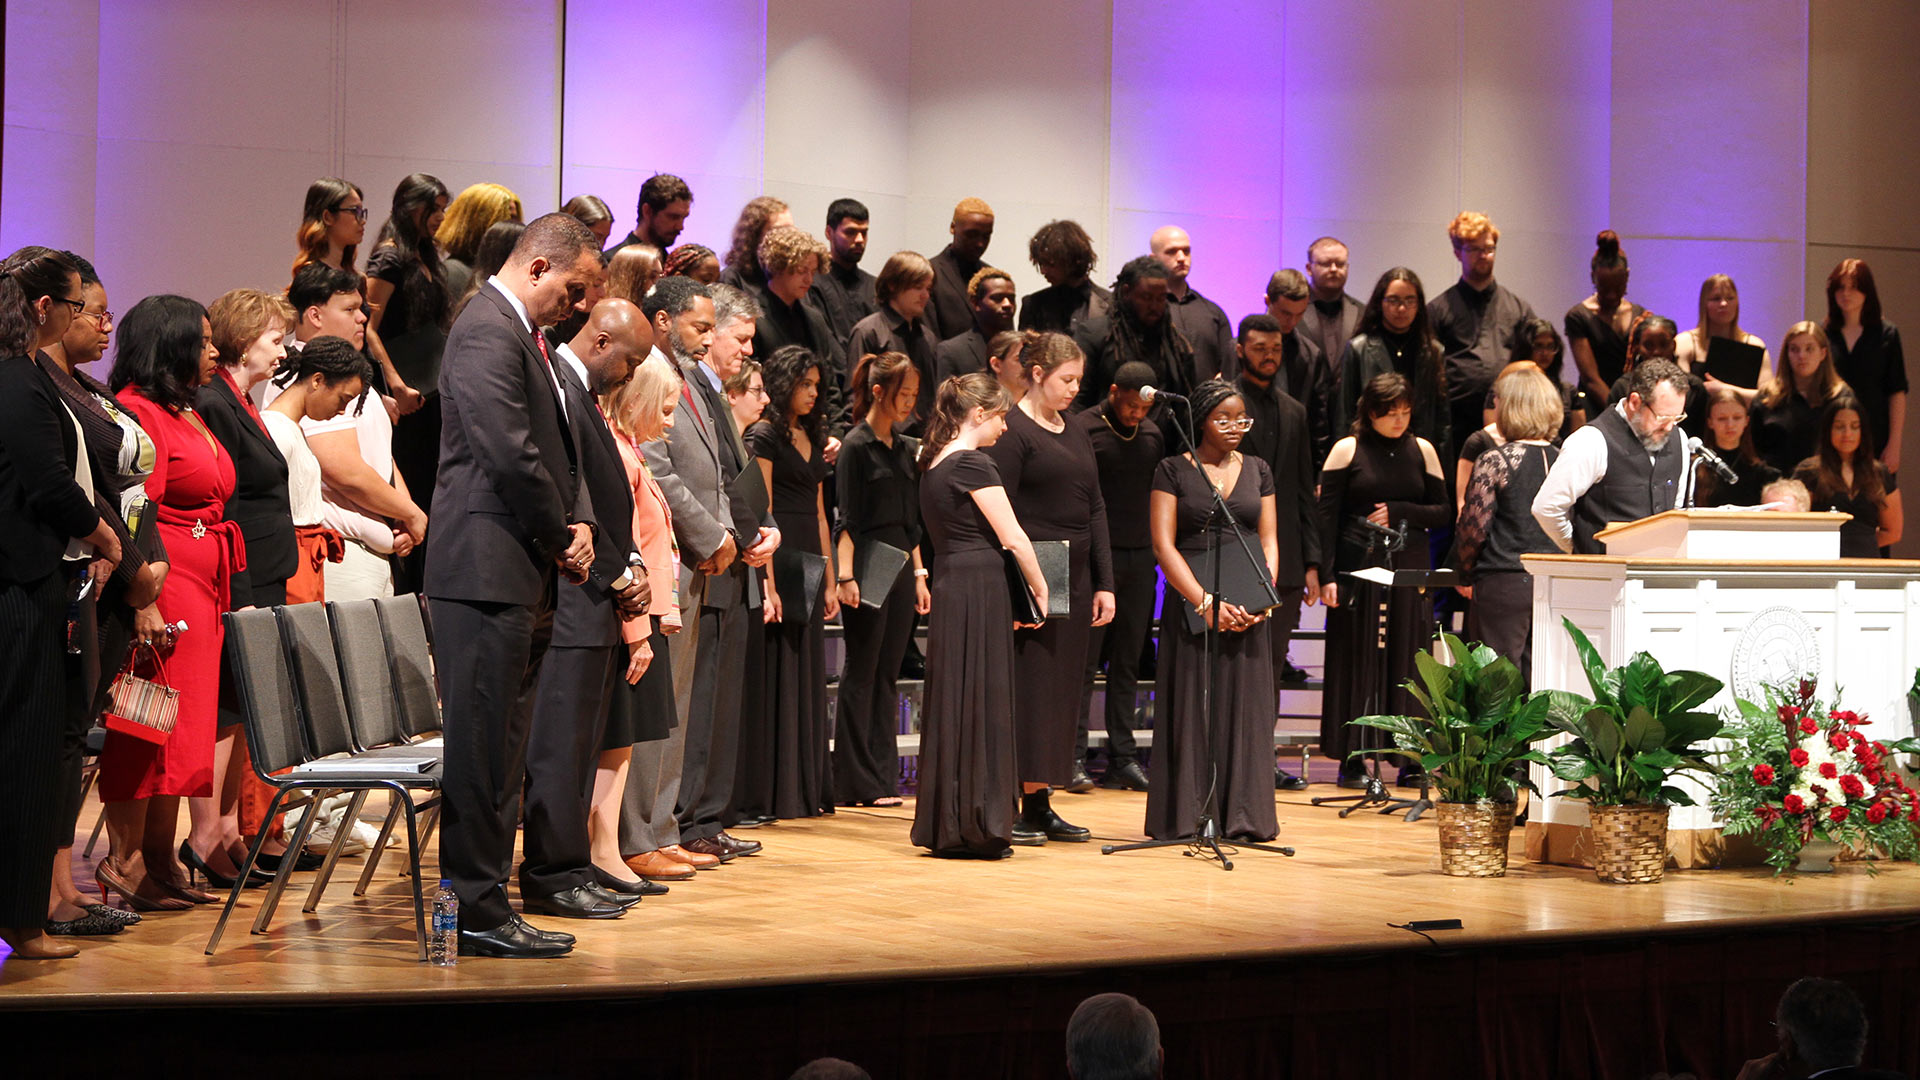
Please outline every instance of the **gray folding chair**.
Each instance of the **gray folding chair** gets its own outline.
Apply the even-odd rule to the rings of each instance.
[[[411,745],[400,723],[401,708],[386,640],[374,599],[327,603],[327,611],[344,691],[353,742],[361,755],[398,748],[398,753],[439,758],[443,748],[439,743]],[[353,895],[365,896],[402,809],[398,798],[392,799],[377,841],[370,852]],[[435,796],[417,806],[427,813],[438,809],[440,800]]]
[[[378,613],[390,664],[401,728],[411,739],[438,736],[443,728],[428,626],[418,597],[413,595],[377,598],[373,603]]]

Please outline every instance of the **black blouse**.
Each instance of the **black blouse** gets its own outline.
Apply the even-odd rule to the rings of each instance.
[[[856,551],[868,542],[878,541],[909,551],[920,543],[919,480],[915,457],[919,446],[915,440],[895,435],[891,448],[880,441],[864,419],[849,432],[842,444],[835,467],[836,494],[840,517],[840,531],[853,535]]]
[[[1609,386],[1625,372],[1628,344],[1627,336],[1617,330],[1610,318],[1587,308],[1583,301],[1569,309],[1564,317],[1564,329],[1568,341],[1585,340],[1589,343],[1601,381]],[[1646,311],[1641,305],[1629,303],[1630,324]]]
[[[1893,323],[1884,321],[1877,327],[1864,328],[1858,341],[1849,349],[1842,334],[1829,328],[1830,347],[1836,370],[1861,401],[1870,430],[1876,455],[1884,451],[1889,438],[1890,398],[1893,394],[1908,392],[1908,384],[1903,349],[1897,328]]]
[[[1840,558],[1874,558],[1882,556],[1876,537],[1880,512],[1885,499],[1876,500],[1863,494],[1820,490],[1818,460],[1801,462],[1792,475],[1807,487],[1811,497],[1811,511],[1837,511],[1851,514],[1853,518],[1840,527]],[[1890,495],[1897,490],[1896,479],[1878,460],[1871,463],[1880,477],[1885,495]]]
[[[997,467],[1020,524],[1032,540],[1066,540],[1088,549],[1094,591],[1109,591],[1113,589],[1109,537],[1104,498],[1099,482],[1097,461],[1087,431],[1069,420],[1060,433],[1050,432],[1017,407],[1007,413],[1007,430],[987,451]]]

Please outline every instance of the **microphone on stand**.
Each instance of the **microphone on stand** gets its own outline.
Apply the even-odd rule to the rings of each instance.
[[[1150,403],[1163,398],[1169,401],[1189,402],[1187,398],[1179,394],[1164,390],[1148,385],[1141,388],[1139,392],[1142,400]]]
[[[1727,463],[1712,450],[1706,447],[1700,437],[1689,437],[1686,444],[1688,449],[1697,459],[1705,462],[1723,482],[1732,484],[1739,482],[1739,476]]]

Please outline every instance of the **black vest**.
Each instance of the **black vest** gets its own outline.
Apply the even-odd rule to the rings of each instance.
[[[1675,507],[1678,493],[1682,435],[1676,430],[1652,457],[1618,409],[1608,406],[1591,425],[1603,434],[1608,449],[1606,472],[1573,506],[1572,515],[1575,554],[1604,554],[1604,544],[1596,539],[1596,534],[1614,523],[1632,522]]]

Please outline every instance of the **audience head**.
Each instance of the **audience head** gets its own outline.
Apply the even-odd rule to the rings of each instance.
[[[582,194],[569,199],[561,211],[573,215],[589,228],[600,245],[605,246],[610,236],[613,216],[609,206],[599,197],[592,194]]]
[[[811,350],[801,345],[786,345],[775,350],[762,364],[764,384],[768,400],[764,417],[782,435],[790,428],[798,428],[806,432],[817,448],[824,440],[824,410],[818,408],[821,374],[821,363]]]
[[[1026,375],[1020,362],[1020,355],[1025,342],[1035,334],[1034,332],[1002,331],[988,340],[988,366],[994,376],[1008,391],[1016,402],[1027,391]]]
[[[1358,402],[1351,433],[1358,436],[1370,430],[1389,438],[1397,438],[1404,434],[1410,425],[1413,402],[1412,384],[1403,376],[1395,372],[1387,372],[1375,376],[1365,384]]]
[[[103,357],[115,326],[107,295],[94,267],[89,261],[72,251],[61,253],[77,267],[81,286],[80,294],[84,307],[77,311],[58,342],[69,368],[96,362]]]
[[[724,284],[717,284],[709,287],[713,308],[713,331],[711,347],[704,358],[705,363],[723,380],[733,377],[744,360],[752,355],[753,343],[760,311],[752,296],[743,291]]]
[[[1483,288],[1493,277],[1496,252],[1500,231],[1486,215],[1473,211],[1464,211],[1457,215],[1449,225],[1448,232],[1456,258],[1460,261],[1462,279],[1478,288]]]
[[[763,265],[758,256],[763,239],[771,229],[792,226],[793,222],[789,206],[784,201],[770,196],[762,195],[749,200],[742,209],[732,229],[730,248],[725,261],[727,267],[743,270],[755,270]]]
[[[922,443],[918,464],[923,471],[929,467],[944,447],[965,430],[978,431],[980,447],[990,445],[1005,431],[1005,415],[1015,402],[1005,387],[984,371],[951,377],[942,382],[937,391]]]
[[[1013,328],[1015,319],[1016,293],[1014,282],[1007,272],[991,267],[983,267],[968,281],[967,292],[976,326],[984,336],[990,337],[994,334]]]
[[[769,228],[758,244],[758,261],[765,273],[769,291],[789,304],[796,303],[810,290],[814,277],[827,266],[829,251],[825,243],[813,235],[792,225],[783,225]]]
[[[1160,260],[1151,255],[1137,257],[1124,264],[1116,277],[1114,292],[1122,313],[1136,323],[1148,327],[1156,327],[1166,319],[1169,296],[1172,284],[1171,273]]]
[[[702,361],[714,343],[715,307],[710,287],[685,276],[671,275],[660,279],[642,301],[642,311],[654,327],[658,346],[682,363]]]
[[[922,317],[929,302],[934,273],[929,261],[923,255],[910,251],[899,251],[888,257],[875,281],[875,300],[882,307],[889,306],[909,321]]]
[[[282,296],[271,295],[256,289],[243,288],[232,290],[218,298],[207,309],[214,344],[221,366],[227,369],[243,393],[272,374],[284,361],[295,318],[291,304]]]
[[[662,276],[685,276],[701,284],[710,285],[718,282],[721,270],[718,255],[711,249],[700,244],[688,243],[672,249],[662,264]]]
[[[1270,385],[1277,375],[1284,358],[1285,333],[1282,329],[1281,321],[1272,315],[1256,314],[1243,318],[1238,327],[1236,351],[1243,373],[1262,385]]]
[[[1737,286],[1728,274],[1715,274],[1703,280],[1699,295],[1699,331],[1704,335],[1738,338],[1741,332],[1739,328],[1739,298]]]
[[[1848,258],[1840,261],[1829,275],[1826,284],[1827,311],[1825,327],[1829,335],[1836,334],[1846,325],[1849,317],[1855,318],[1862,327],[1877,329],[1883,322],[1881,303],[1872,269],[1863,259]]]
[[[860,1066],[838,1058],[820,1058],[806,1064],[792,1074],[789,1080],[871,1080],[870,1074]]]
[[[589,374],[589,391],[600,397],[630,378],[634,369],[653,349],[654,330],[637,305],[626,299],[610,297],[598,301],[589,312],[584,323],[569,345]]]
[[[149,400],[175,413],[192,406],[198,389],[212,378],[218,359],[205,309],[196,301],[183,296],[162,294],[141,299],[120,321],[120,339],[108,385],[115,392],[132,385]]]
[[[1538,368],[1528,362],[1500,374],[1492,387],[1496,400],[1496,426],[1502,438],[1509,442],[1527,440],[1549,441],[1558,435],[1564,416],[1564,407],[1557,385]]]
[[[1121,425],[1132,429],[1146,419],[1151,409],[1151,404],[1140,394],[1143,388],[1152,384],[1156,377],[1152,367],[1142,361],[1127,361],[1116,370],[1108,391],[1109,415]]]
[[[1185,285],[1191,269],[1192,251],[1190,238],[1186,231],[1176,226],[1163,226],[1155,231],[1150,238],[1150,253],[1168,269],[1173,285],[1181,287]]]
[[[84,304],[79,266],[63,253],[46,247],[32,246],[20,248],[0,263],[0,357],[18,357],[60,341]]]
[[[664,437],[673,423],[673,414],[677,407],[683,380],[674,364],[662,356],[651,354],[637,366],[631,379],[611,389],[601,403],[611,425],[635,443],[651,442]]]
[[[395,188],[389,218],[382,224],[375,246],[391,242],[406,256],[416,259],[431,268],[437,268],[439,261],[435,238],[444,222],[449,203],[449,191],[439,179],[427,173],[414,173],[403,178]]]
[[[624,246],[617,250],[607,262],[608,294],[639,304],[655,282],[663,275],[663,258],[659,249],[648,243],[637,243]]]
[[[1550,321],[1536,316],[1523,320],[1513,333],[1509,362],[1531,362],[1551,378],[1555,378],[1561,367],[1564,353],[1564,342],[1557,328]]]
[[[738,429],[744,431],[760,421],[770,401],[766,388],[762,365],[751,359],[741,359],[737,371],[722,381],[722,387]]]
[[[1072,1080],[1155,1080],[1163,1074],[1164,1057],[1158,1024],[1153,1013],[1133,997],[1119,993],[1104,993],[1087,998],[1076,1008],[1068,1024],[1066,1034],[1067,1069]],[[1199,416],[1197,396],[1194,405]]]
[[[901,352],[866,353],[857,363],[851,379],[854,417],[865,418],[877,403],[887,415],[897,422],[911,416],[916,406],[921,375],[909,357]]]
[[[308,262],[323,261],[332,249],[340,251],[340,267],[351,269],[355,263],[357,246],[364,238],[368,212],[361,190],[350,182],[337,177],[323,177],[310,183],[304,201],[302,222],[296,233],[297,255],[292,268],[295,273]]]
[[[1811,495],[1803,482],[1792,478],[1782,478],[1769,483],[1762,488],[1761,502],[1766,508],[1782,512],[1808,512],[1811,508]]]
[[[303,342],[325,334],[345,338],[357,347],[364,347],[366,321],[360,275],[350,270],[334,268],[321,263],[310,263],[296,272],[288,291],[288,300],[295,312],[295,337]]]
[[[273,377],[273,383],[291,391],[297,386],[304,391],[303,413],[306,419],[324,421],[338,416],[349,403],[356,403],[356,409],[364,407],[363,395],[372,382],[372,366],[365,354],[346,339],[333,336],[321,336],[305,343],[304,348],[290,351]]]
[[[1098,263],[1091,238],[1082,226],[1071,220],[1054,220],[1038,229],[1029,241],[1029,256],[1032,263],[1050,285],[1076,284],[1088,277]]]
[[[1749,465],[1760,461],[1755,448],[1750,425],[1750,408],[1748,403],[1735,389],[1723,387],[1710,395],[1707,426],[1715,450],[1724,458],[1731,454]]]
[[[1284,268],[1271,275],[1265,294],[1266,314],[1276,320],[1283,334],[1292,332],[1311,303],[1311,286],[1306,276],[1291,268]]]
[[[1340,297],[1345,290],[1349,273],[1349,255],[1347,246],[1339,239],[1329,236],[1323,236],[1311,242],[1307,255],[1307,273],[1316,299],[1329,301]]]
[[[571,311],[579,309],[604,282],[604,268],[592,233],[574,216],[554,211],[529,223],[498,276],[526,307],[530,319],[536,328],[557,323]]]
[[[1085,368],[1084,355],[1071,336],[1055,332],[1038,332],[1024,339],[1019,357],[1030,391],[1040,403],[1057,412],[1063,412],[1069,408],[1078,395]]]
[[[953,250],[964,259],[977,260],[983,257],[991,241],[994,225],[994,212],[988,204],[977,198],[970,197],[961,200],[955,207],[950,227]]]
[[[1686,373],[1673,362],[1665,359],[1643,359],[1630,372],[1628,397],[1624,403],[1626,417],[1645,447],[1654,451],[1663,446],[1673,430],[1685,417],[1685,404],[1688,385]]]
[[[1797,980],[1782,995],[1776,1009],[1775,1019],[1782,1058],[1803,1067],[1801,1075],[1863,1064],[1869,1026],[1864,1005],[1850,987],[1836,980],[1810,977]]]
[[[690,211],[693,195],[685,181],[674,175],[661,173],[651,176],[641,187],[636,211],[637,223],[634,232],[637,239],[652,243],[664,251],[672,250],[674,241],[682,230]]]
[[[1613,230],[1602,230],[1596,237],[1596,249],[1590,261],[1590,279],[1594,287],[1598,306],[1603,313],[1613,311],[1624,298],[1628,289],[1629,271],[1628,261],[1621,247],[1620,238]]]
[[[496,183],[481,183],[468,186],[447,206],[444,219],[433,236],[447,255],[471,266],[477,259],[479,245],[487,230],[501,221],[520,221],[524,215],[521,200],[511,189]]]
[[[1634,321],[1629,330],[1627,360],[1629,369],[1644,359],[1657,359],[1674,360],[1677,354],[1678,328],[1674,321],[1666,317],[1647,312]]]
[[[826,216],[826,238],[829,245],[831,261],[838,265],[850,267],[858,265],[867,249],[870,220],[869,210],[863,203],[851,198],[839,198],[830,203]]]
[[[1407,267],[1393,267],[1380,276],[1367,303],[1359,325],[1359,332],[1363,334],[1413,334],[1419,342],[1432,341],[1432,336],[1424,288],[1417,274]]]

